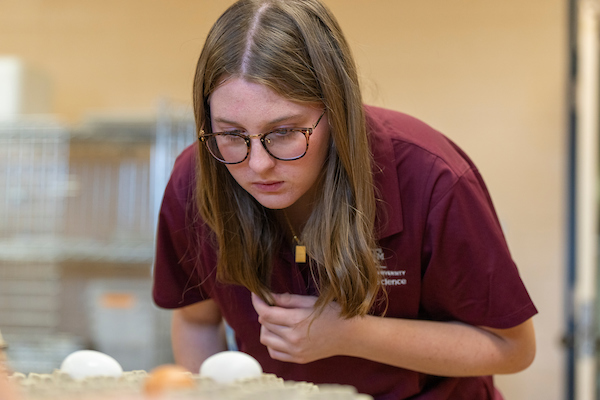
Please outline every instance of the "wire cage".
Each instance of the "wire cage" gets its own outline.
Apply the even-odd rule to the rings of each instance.
[[[15,358],[16,367],[30,368],[25,353],[33,352],[32,340],[51,342],[58,327],[60,310],[57,295],[60,290],[60,275],[56,260],[58,253],[52,244],[57,243],[63,227],[69,183],[69,131],[65,126],[51,118],[37,116],[0,121],[0,323],[6,342],[13,344],[7,349],[8,357]],[[38,352],[38,360],[42,354]],[[26,365],[18,363],[22,360]]]
[[[58,310],[55,295],[59,276],[54,264],[54,251],[42,243],[54,242],[61,231],[65,213],[65,203],[68,187],[69,132],[64,126],[51,119],[37,117],[0,122],[0,210],[0,325],[8,331],[18,329],[50,331],[55,328]]]
[[[9,366],[20,372],[46,372],[58,367],[65,353],[81,348],[114,349],[119,351],[126,367],[150,368],[152,363],[170,361],[169,313],[152,306],[149,294],[157,217],[164,190],[176,158],[183,149],[196,139],[191,108],[163,100],[153,116],[141,118],[134,116],[97,116],[89,119],[79,128],[69,128],[50,118],[26,117],[0,122],[0,327],[8,345]],[[128,312],[144,323],[131,325],[130,339],[135,337],[134,329],[140,329],[138,337],[145,337],[150,346],[132,346],[132,339],[123,347],[108,333],[118,331],[117,327]],[[141,300],[135,308],[115,308],[114,304],[98,301],[90,303],[89,296],[103,297],[113,289]]]
[[[193,117],[188,107],[167,101],[161,101],[155,116],[140,116],[107,115],[90,118],[82,129],[71,137],[70,165],[73,193],[68,199],[68,210],[65,220],[65,236],[72,240],[82,242],[83,237],[91,242],[90,257],[144,261],[152,261],[153,243],[158,214],[164,191],[176,158],[195,138]],[[106,247],[100,254],[91,254],[100,250]]]
[[[153,217],[157,218],[164,191],[171,173],[173,166],[178,155],[188,146],[196,141],[196,128],[192,110],[190,106],[173,102],[162,100],[159,104],[157,116],[156,133],[156,138],[155,145],[152,157],[152,165],[154,188],[153,186],[154,200],[154,208]]]
[[[14,121],[0,122],[0,189],[0,238],[42,236],[55,236],[60,232],[65,210],[65,201],[68,185],[69,132],[65,127],[51,120],[43,119],[21,119]]]

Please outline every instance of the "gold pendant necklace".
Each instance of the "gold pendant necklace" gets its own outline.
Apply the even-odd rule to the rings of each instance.
[[[284,216],[293,236],[293,239],[295,243],[295,263],[306,263],[306,246],[302,245],[298,237],[295,232],[291,223],[286,214],[284,210],[283,212]]]

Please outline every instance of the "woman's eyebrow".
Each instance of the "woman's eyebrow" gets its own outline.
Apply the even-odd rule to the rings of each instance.
[[[287,115],[282,116],[270,121],[262,123],[262,125],[267,126],[275,125],[279,123],[300,118],[305,115],[300,113]],[[224,117],[215,117],[212,121],[222,123],[233,125],[241,125],[241,124],[233,120],[228,119]]]
[[[219,117],[215,117],[211,119],[213,120],[213,122],[225,123],[226,124],[237,125],[238,123],[232,120],[231,120],[224,118]]]
[[[284,116],[271,121],[266,124],[267,125],[274,125],[279,123],[284,122],[291,120],[297,119],[302,117],[306,115],[304,114],[292,114],[290,115]]]

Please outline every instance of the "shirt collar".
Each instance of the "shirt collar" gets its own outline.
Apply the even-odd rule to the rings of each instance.
[[[375,189],[376,205],[376,238],[381,239],[403,231],[403,224],[402,209],[396,155],[391,137],[382,117],[383,109],[366,106],[366,124],[373,160],[373,177]]]

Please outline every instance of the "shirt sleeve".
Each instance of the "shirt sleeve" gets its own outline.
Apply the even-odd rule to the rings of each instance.
[[[425,315],[435,315],[437,319],[462,321],[466,323],[501,329],[513,327],[525,321],[538,312],[529,296],[510,253],[488,192],[478,171],[472,166],[459,176],[449,171],[442,170],[434,179],[423,252],[422,308]]]
[[[198,217],[194,215],[194,180],[195,162],[194,149],[191,145],[177,158],[169,181],[166,187],[158,219],[153,270],[153,300],[159,306],[165,308],[178,308],[204,300],[209,297],[201,285],[200,260],[198,256],[197,245],[200,241],[201,230],[197,229],[198,225]]]

